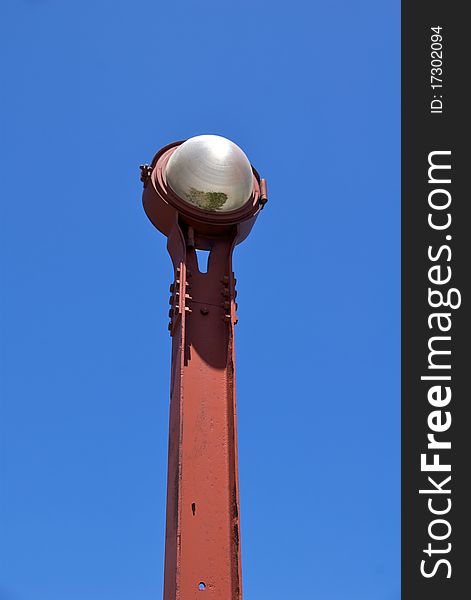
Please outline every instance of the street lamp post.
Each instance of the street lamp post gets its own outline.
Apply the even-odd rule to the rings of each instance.
[[[240,148],[225,138],[208,135],[170,144],[159,151],[150,165],[141,165],[144,209],[151,222],[168,238],[167,246],[174,268],[174,280],[170,287],[169,331],[172,337],[172,352],[164,589],[164,600],[189,600],[195,598],[211,600],[241,600],[241,573],[235,377],[234,325],[237,321],[235,280],[232,268],[232,253],[235,246],[246,238],[267,199],[266,185]],[[198,263],[197,250],[209,252],[207,271]]]

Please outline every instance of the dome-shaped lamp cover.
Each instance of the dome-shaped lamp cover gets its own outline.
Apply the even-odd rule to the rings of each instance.
[[[252,194],[253,180],[252,169],[249,161],[244,152],[233,142],[223,137],[214,135],[202,135],[190,138],[177,147],[167,163],[166,172],[167,182],[174,192],[183,200],[196,207],[209,211],[225,212],[235,210],[241,207],[248,201]]]

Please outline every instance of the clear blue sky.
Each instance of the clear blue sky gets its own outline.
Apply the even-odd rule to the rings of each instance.
[[[237,142],[269,183],[270,200],[248,240],[235,251],[240,321],[237,327],[237,351],[243,581],[245,600],[399,600],[399,587],[399,406],[399,117],[399,0],[220,1],[2,0],[0,14],[2,76],[1,237],[1,471],[0,600],[154,600],[162,595],[168,415],[170,340],[167,330],[168,288],[173,273],[163,237],[151,226],[142,209],[138,166],[168,142],[204,133],[221,134]]]

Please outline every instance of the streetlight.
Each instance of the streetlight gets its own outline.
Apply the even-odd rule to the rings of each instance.
[[[167,246],[174,268],[174,280],[170,287],[169,331],[172,337],[172,353],[164,588],[164,600],[189,600],[193,598],[212,600],[241,600],[241,579],[235,375],[234,326],[237,321],[235,280],[232,268],[232,253],[235,246],[246,238],[267,199],[266,186],[241,149],[234,143],[220,136],[203,135],[170,144],[159,151],[150,165],[141,166],[141,178],[144,184],[143,205],[148,218],[168,239]],[[198,265],[197,251],[209,252],[207,271]]]

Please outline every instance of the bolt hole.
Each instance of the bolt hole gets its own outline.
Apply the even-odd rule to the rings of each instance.
[[[201,590],[205,590],[206,588],[206,584],[204,582],[200,582],[198,585],[198,589]]]
[[[193,516],[195,515],[196,511],[196,503],[193,502],[191,505],[191,508]]]

